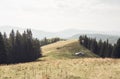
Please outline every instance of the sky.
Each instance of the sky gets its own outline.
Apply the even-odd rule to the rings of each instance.
[[[54,32],[55,32],[66,29],[75,29],[86,30],[105,31],[120,31],[120,0],[0,0],[0,26],[12,26],[26,28],[30,28],[47,31]]]

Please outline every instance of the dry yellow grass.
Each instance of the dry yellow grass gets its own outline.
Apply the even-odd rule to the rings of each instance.
[[[83,59],[75,59],[55,60],[40,61],[36,62],[20,64],[15,65],[11,65],[7,66],[8,65],[2,66],[0,66],[0,79],[119,79],[120,77],[120,60],[111,59],[107,59],[93,58],[85,58]]]
[[[87,58],[73,59],[67,58],[69,59],[56,59],[48,56],[52,53],[48,51],[51,51],[54,53],[56,51],[58,52],[63,51],[68,48],[66,46],[68,46],[72,44],[76,44],[75,41],[70,40],[70,41],[65,42],[65,41],[58,42],[53,44],[42,47],[44,55],[47,55],[47,57],[44,57],[37,61],[36,62],[22,63],[17,64],[13,65],[6,65],[0,66],[0,79],[120,79],[120,60],[118,59],[111,59],[93,58]],[[60,46],[60,48],[65,46],[65,48],[63,48],[59,50],[56,49],[56,46]],[[71,48],[69,49],[68,47],[69,51]],[[48,49],[49,47],[49,50]]]
[[[63,47],[68,44],[73,43],[78,40],[69,40],[67,41],[59,41],[55,43],[47,45],[42,47],[42,50],[43,54],[46,54],[56,50],[58,47]]]
[[[84,47],[80,45],[78,40],[69,40],[65,41],[61,41],[51,44],[44,46],[42,48],[43,55],[47,57],[43,58],[44,59],[54,59],[58,58],[62,59],[71,58],[80,58],[73,55],[77,52],[80,52],[81,51],[85,53],[85,56],[83,57],[99,57],[97,56],[90,51],[85,48]]]
[[[69,40],[67,41],[59,41],[55,43],[43,46],[42,48],[41,46],[43,56],[46,56],[46,58],[43,58],[48,60],[50,58],[51,59],[55,58],[54,59],[56,58],[49,56],[52,55],[53,55],[57,53],[61,53],[61,51],[65,53],[67,53],[65,52],[69,50],[67,46],[67,50],[66,47],[64,51],[63,49],[66,45],[70,44],[74,45],[71,43],[74,43],[78,41],[76,40]],[[59,50],[58,49],[58,48],[63,48]],[[48,56],[48,54],[49,54],[49,55]]]

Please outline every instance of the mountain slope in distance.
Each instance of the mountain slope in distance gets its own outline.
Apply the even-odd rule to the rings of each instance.
[[[33,34],[33,37],[40,39],[40,40],[44,38],[45,37],[49,38],[58,37],[66,39],[78,39],[79,36],[85,34],[86,34],[91,37],[93,38],[105,40],[108,38],[109,39],[111,43],[115,43],[119,37],[118,35],[117,37],[118,33],[112,32],[105,32],[91,31],[84,30],[74,29],[69,29],[57,32],[49,32],[33,29],[31,29]],[[20,30],[18,31],[21,32],[21,33],[25,31],[27,28],[16,27],[10,26],[1,26],[0,28],[0,32],[3,32],[1,33],[6,32],[8,36],[11,31],[13,28],[16,32],[16,30]]]
[[[74,35],[68,38],[69,39],[79,39],[79,36],[82,35],[86,35],[91,38],[96,38],[96,39],[98,42],[101,38],[102,41],[106,41],[108,38],[109,42],[109,43],[114,44],[115,44],[120,37],[115,35],[111,35],[103,34],[78,34]]]
[[[49,37],[47,38],[54,36],[54,33],[42,31],[40,30],[31,29],[33,36],[34,37],[39,39],[43,39],[45,37]],[[30,28],[23,28],[10,26],[1,26],[0,28],[0,32],[4,33],[5,32],[6,32],[8,36],[13,28],[14,31],[18,31],[17,30],[21,33],[22,33],[28,29]]]

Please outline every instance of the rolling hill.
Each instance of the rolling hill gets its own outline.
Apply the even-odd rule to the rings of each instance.
[[[51,58],[56,59],[56,58],[60,59],[64,59],[69,58],[67,59],[81,58],[88,58],[99,57],[93,53],[82,46],[81,46],[77,40],[68,40],[66,41],[59,41],[55,43],[44,46],[42,48],[43,55],[49,58]],[[80,57],[78,56],[74,56],[76,55],[74,54],[78,52],[84,52],[85,54],[86,55]]]
[[[97,79],[119,79],[120,77],[120,60],[118,59],[105,59],[99,58],[91,52],[85,48],[80,45],[79,45],[77,40],[69,40],[67,41],[61,41],[51,44],[47,45],[42,47],[42,50],[44,57],[37,60],[33,62],[23,63],[7,65],[0,65],[0,79]],[[84,58],[82,57],[76,57],[72,56],[72,53],[79,52],[77,51],[82,51],[86,54]]]

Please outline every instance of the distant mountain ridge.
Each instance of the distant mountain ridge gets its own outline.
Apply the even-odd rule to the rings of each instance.
[[[103,34],[77,34],[75,35],[74,35],[68,38],[69,39],[79,39],[79,36],[82,35],[86,35],[91,38],[95,38],[98,42],[101,38],[102,41],[106,41],[108,38],[109,42],[109,43],[114,44],[115,44],[120,37],[120,36],[111,35]]]
[[[57,32],[47,32],[39,30],[31,29],[33,34],[33,37],[40,39],[43,39],[45,37],[50,38],[54,37],[58,37],[68,39],[79,39],[77,38],[81,35],[85,35],[85,34],[93,38],[97,37],[95,38],[97,39],[102,39],[103,40],[110,39],[110,42],[115,43],[120,36],[119,34],[120,34],[119,32],[107,32],[93,31],[84,30],[74,29],[69,29]],[[14,31],[19,30],[20,33],[21,31],[21,33],[25,31],[27,28],[23,28],[10,26],[1,26],[0,28],[0,32],[3,32],[1,33],[6,32],[8,36],[8,34],[12,31],[10,30],[14,29]]]
[[[53,33],[49,32],[47,32],[39,30],[31,29],[32,32],[34,37],[39,39],[43,39],[45,37],[52,37],[53,35]],[[31,28],[23,28],[17,27],[7,26],[3,26],[1,27],[0,28],[0,32],[4,33],[5,32],[6,32],[8,36],[9,34],[13,28],[14,32],[15,31],[19,30],[20,33],[22,33],[26,30]]]

